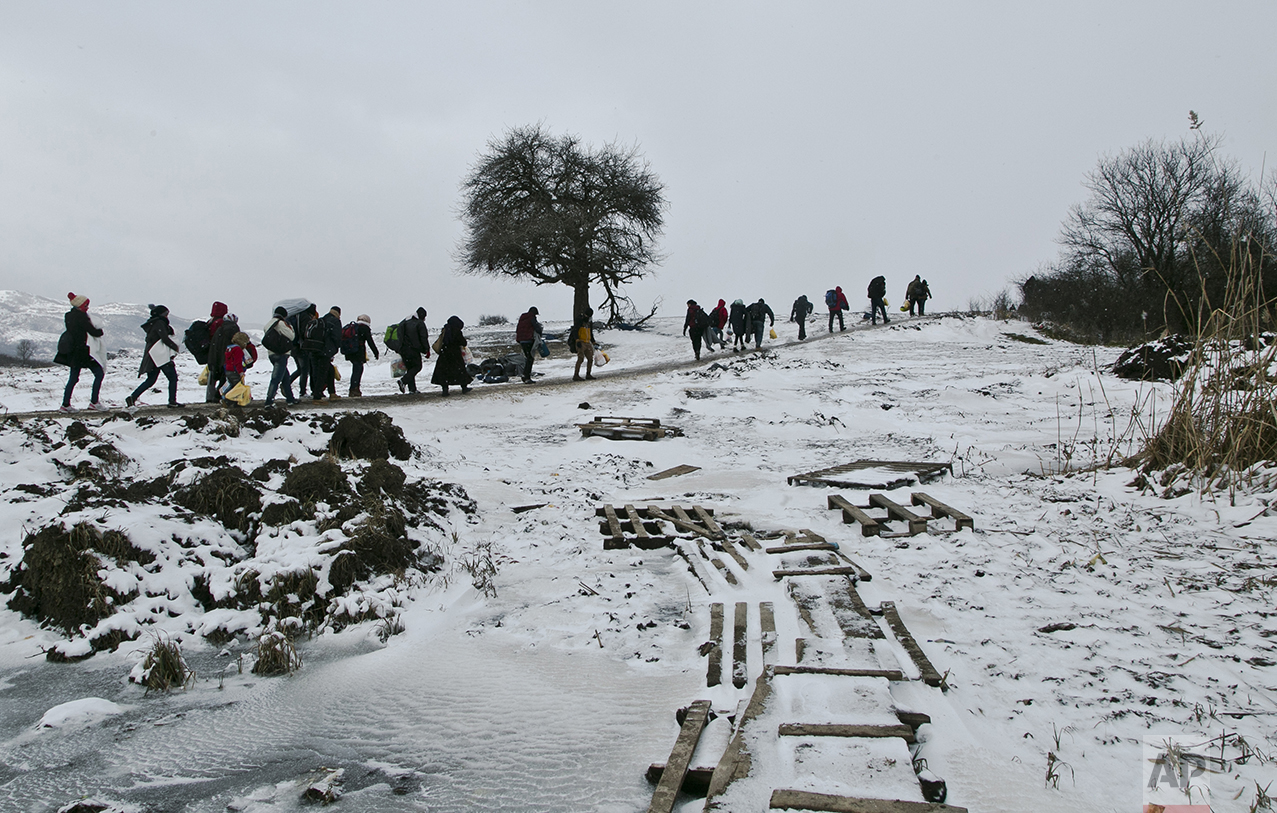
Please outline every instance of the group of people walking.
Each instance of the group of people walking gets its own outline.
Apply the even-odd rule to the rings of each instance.
[[[689,299],[683,329],[683,336],[690,335],[695,357],[699,360],[703,345],[707,352],[712,352],[716,343],[721,350],[726,348],[725,329],[729,331],[733,341],[733,353],[748,349],[748,342],[752,337],[756,349],[760,348],[769,324],[774,328],[775,316],[771,308],[762,298],[747,306],[741,299],[736,299],[728,309],[725,299],[719,299],[716,307],[708,313],[694,300]],[[771,338],[776,338],[773,329]]]

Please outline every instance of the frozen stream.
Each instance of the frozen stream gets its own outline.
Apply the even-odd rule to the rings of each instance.
[[[673,721],[674,700],[694,690],[696,676],[642,677],[616,661],[542,649],[516,649],[498,635],[475,638],[448,632],[426,640],[393,639],[389,648],[317,658],[292,678],[229,677],[224,691],[206,679],[190,692],[143,699],[137,687],[122,687],[115,672],[43,664],[9,679],[2,689],[6,707],[0,783],[0,810],[43,812],[83,795],[96,794],[143,805],[146,810],[223,811],[234,801],[234,809],[280,811],[299,807],[300,786],[290,784],[322,766],[346,768],[345,807],[368,811],[417,809],[434,811],[631,810],[645,805],[652,791],[641,776],[649,761],[670,748],[677,729]],[[33,731],[42,712],[53,704],[91,693],[131,709],[88,728]],[[63,677],[78,671],[75,687]]]

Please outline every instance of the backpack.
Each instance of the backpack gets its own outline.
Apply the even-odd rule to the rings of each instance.
[[[277,328],[279,321],[272,324],[271,328],[264,333],[262,340],[262,344],[271,354],[280,355],[288,354],[292,348],[292,341],[283,335]]]
[[[400,352],[403,347],[403,337],[402,322],[393,324],[387,327],[383,336],[383,342],[387,349],[394,352]]]
[[[352,322],[344,327],[341,334],[340,347],[340,352],[345,356],[359,356],[362,350],[364,342],[358,331],[356,322]]]
[[[322,318],[313,318],[305,325],[303,338],[300,344],[301,349],[310,353],[320,354],[324,353],[326,345],[325,336],[325,326]]]
[[[209,333],[207,321],[197,320],[189,325],[184,334],[184,344],[188,351],[194,356],[196,361],[201,364],[208,364],[208,354],[211,343],[211,337]]]
[[[709,317],[702,308],[698,308],[693,315],[693,321],[695,328],[702,330],[709,325]]]
[[[834,288],[827,291],[825,297],[825,301],[828,308],[833,309],[838,309],[838,303],[837,292]]]

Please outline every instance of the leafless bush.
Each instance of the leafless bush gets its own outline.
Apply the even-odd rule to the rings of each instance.
[[[493,326],[509,324],[509,321],[505,316],[497,314],[485,315],[479,315],[478,326]]]

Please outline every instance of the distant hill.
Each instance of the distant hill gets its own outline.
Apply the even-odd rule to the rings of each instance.
[[[55,353],[58,340],[65,328],[64,315],[71,307],[66,299],[56,300],[15,291],[0,291],[0,352],[17,355],[15,349],[18,342],[26,338],[33,341],[37,348],[34,358],[38,360],[51,360]],[[145,344],[145,337],[139,326],[149,318],[149,312],[145,304],[109,303],[91,302],[89,312],[95,324],[104,329],[104,339],[108,351],[129,350],[141,351]],[[170,315],[170,322],[179,338],[191,321]]]

